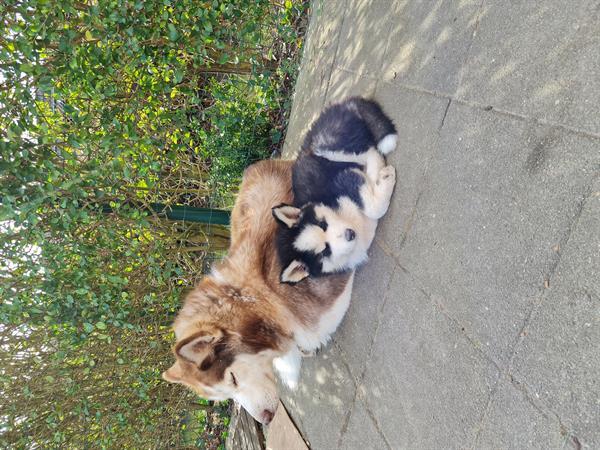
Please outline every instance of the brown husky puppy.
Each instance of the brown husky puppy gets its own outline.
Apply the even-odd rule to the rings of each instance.
[[[231,242],[228,257],[211,271],[187,297],[174,325],[177,342],[173,350],[176,363],[162,374],[165,380],[186,385],[201,396],[211,400],[235,399],[254,417],[262,423],[269,423],[279,402],[273,371],[274,365],[288,386],[295,387],[298,378],[302,353],[314,351],[327,341],[342,320],[349,303],[353,279],[353,272],[315,279],[307,279],[295,285],[280,283],[281,267],[275,246],[275,237],[278,226],[272,215],[273,206],[292,202],[291,183],[291,162],[270,160],[257,163],[246,170],[237,200],[232,213]]]

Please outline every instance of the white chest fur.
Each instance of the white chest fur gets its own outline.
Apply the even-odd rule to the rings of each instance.
[[[288,352],[280,357],[274,359],[273,364],[279,374],[281,379],[287,386],[293,390],[297,387],[299,378],[302,358],[299,349],[306,351],[313,351],[327,343],[341,322],[348,308],[350,302],[354,277],[354,271],[348,281],[343,291],[333,304],[331,308],[322,315],[316,327],[309,329],[298,326],[294,331],[294,337],[297,346],[293,346]]]
[[[298,327],[294,332],[294,337],[297,344],[302,350],[311,351],[315,350],[327,343],[341,322],[348,308],[350,302],[354,277],[354,271],[348,281],[343,291],[333,303],[331,308],[322,315],[317,325],[313,328],[309,329],[302,327]]]

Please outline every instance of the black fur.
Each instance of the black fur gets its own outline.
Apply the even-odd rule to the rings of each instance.
[[[285,268],[295,260],[299,260],[303,262],[307,268],[311,276],[318,276],[322,275],[322,268],[321,263],[322,257],[328,255],[324,254],[315,255],[313,252],[302,252],[293,247],[293,243],[299,234],[307,224],[311,224],[326,227],[326,224],[321,223],[316,217],[313,204],[306,204],[302,209],[302,217],[296,226],[289,228],[285,225],[281,225],[278,231],[276,240],[278,255],[283,268]]]
[[[321,157],[311,154],[304,154],[299,157],[292,170],[292,183],[294,194],[294,206],[300,207],[312,202],[318,202],[333,208],[338,207],[338,199],[342,196],[348,196],[362,208],[359,190],[365,179],[353,169],[363,169],[358,163],[333,162]]]
[[[376,102],[358,97],[352,97],[341,103],[333,105],[326,109],[319,117],[308,132],[302,145],[302,152],[311,153],[317,149],[346,152],[347,153],[361,153],[374,146],[387,135],[396,133],[395,127]]]
[[[333,162],[314,154],[315,150],[324,150],[358,154],[365,152],[379,143],[385,136],[396,133],[395,127],[376,102],[358,97],[352,97],[343,102],[328,107],[318,118],[309,130],[302,146],[302,151],[293,167],[292,182],[295,206],[300,207],[310,202],[321,203],[333,208],[338,206],[337,199],[343,195],[348,196],[362,208],[358,191],[364,181],[353,171],[347,170],[354,168],[363,169],[360,165],[353,163]]]
[[[320,225],[314,214],[314,205],[319,204],[335,209],[339,206],[338,200],[343,196],[348,197],[361,208],[363,207],[360,190],[365,181],[364,175],[355,169],[362,171],[363,167],[359,164],[348,162],[334,162],[314,154],[315,150],[325,150],[338,152],[360,154],[375,146],[385,137],[396,132],[395,126],[375,101],[354,97],[327,108],[314,123],[306,136],[301,148],[301,152],[292,169],[292,184],[294,196],[294,206],[302,209],[302,217],[294,227],[289,228],[284,224],[280,227],[277,237],[277,246],[281,264],[284,269],[294,260],[302,261],[307,268],[310,276],[322,276],[322,257],[327,255],[327,247],[323,254],[316,255],[311,252],[301,252],[293,247],[293,242],[307,224]]]

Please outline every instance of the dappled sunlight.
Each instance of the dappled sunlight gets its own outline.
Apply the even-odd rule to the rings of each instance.
[[[341,427],[346,413],[354,398],[355,387],[350,374],[340,354],[333,345],[329,345],[316,356],[303,359],[303,367],[299,385],[296,391],[292,392],[285,388],[281,390],[282,400],[290,413],[306,436],[306,430],[317,428],[330,430],[333,442],[337,441],[337,432]],[[317,442],[312,441],[314,448],[328,448],[328,446],[316,446]]]
[[[439,10],[444,0],[438,0],[434,7],[431,10],[424,19],[419,26],[419,31],[424,32],[430,29],[435,22]]]
[[[478,25],[468,57],[461,71],[461,83],[456,93],[458,98],[483,104],[488,104],[503,110],[597,133],[600,132],[600,122],[597,118],[600,111],[600,95],[597,88],[599,61],[596,50],[600,47],[600,34],[597,27],[600,16],[599,8],[594,8],[593,2],[583,2],[578,6],[566,9],[561,1],[538,3],[518,3],[509,8],[500,3],[487,3],[478,20]]]
[[[327,102],[333,102],[340,101],[347,97],[356,95],[369,96],[373,95],[376,87],[376,79],[369,77],[365,77],[346,71],[347,70],[335,69],[332,75],[328,91]]]
[[[497,82],[508,76],[513,74],[516,66],[516,62],[510,62],[501,67],[493,74],[492,75],[490,79],[491,82]]]
[[[412,62],[411,57],[416,45],[416,42],[412,41],[401,46],[398,52],[398,56],[396,58],[396,62],[395,69],[400,73],[405,72],[410,66]]]
[[[369,74],[377,74],[386,50],[388,40],[385,38],[391,25],[390,21],[396,14],[396,5],[386,2],[373,2],[366,0],[353,0],[349,5],[344,20],[343,28],[340,37],[340,43],[336,59],[336,65],[364,75]],[[360,39],[359,36],[382,36],[382,39]]]
[[[565,88],[559,84],[561,83],[554,81],[549,81],[544,85],[537,87],[533,93],[532,96],[537,99],[542,100],[546,98],[551,96],[557,98],[554,104],[559,104],[559,99],[557,95]]]
[[[449,40],[452,34],[451,29],[448,25],[442,29],[437,38],[435,42],[436,45],[440,45],[443,44]]]
[[[383,1],[355,0],[341,3],[346,9],[326,90],[325,103],[353,95],[373,96],[395,120],[400,138],[398,148],[387,160],[401,172],[387,217],[379,224],[376,241],[383,254],[374,254],[365,273],[357,282],[348,315],[336,335],[335,347],[306,362],[299,391],[288,396],[310,437],[346,428],[346,436],[356,437],[367,430],[384,438],[389,448],[444,448],[450,442],[464,448],[498,447],[498,443],[539,442],[547,448],[560,447],[577,429],[558,429],[553,415],[537,400],[544,395],[561,405],[564,416],[594,436],[575,414],[589,414],[589,408],[561,398],[578,390],[577,386],[551,392],[532,391],[513,380],[499,380],[500,370],[513,358],[530,358],[528,371],[541,363],[532,356],[518,355],[516,348],[528,335],[519,333],[539,299],[552,287],[549,278],[559,263],[562,243],[571,232],[598,166],[597,138],[600,134],[600,99],[598,86],[600,35],[600,9],[595,1],[583,0],[566,9],[563,1],[503,3],[477,0]],[[372,424],[356,427],[354,411],[344,423],[342,410],[359,408]],[[569,366],[569,376],[586,384],[590,377]],[[540,374],[546,376],[555,362],[544,360]],[[336,439],[333,444],[320,442],[315,448],[336,448]],[[382,275],[391,266],[391,283]],[[309,88],[296,96],[314,95]],[[548,351],[541,342],[534,350]],[[549,358],[565,358],[548,352]],[[547,378],[535,380],[543,386]]]
[[[459,5],[453,2],[438,2],[428,7],[415,2],[407,2],[390,23],[389,42],[382,66],[383,78],[440,92],[454,92],[459,80],[459,69],[464,59],[464,53],[468,49],[478,13],[478,3],[474,1],[463,2]]]

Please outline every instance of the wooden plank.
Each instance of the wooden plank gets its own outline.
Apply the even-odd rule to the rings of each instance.
[[[261,426],[242,408],[236,403],[233,408],[228,431],[228,437],[225,444],[226,450],[265,450],[264,439]]]
[[[302,437],[300,433],[290,418],[283,404],[280,402],[279,406],[275,415],[268,428],[266,444],[267,450],[308,450],[309,448]]]

